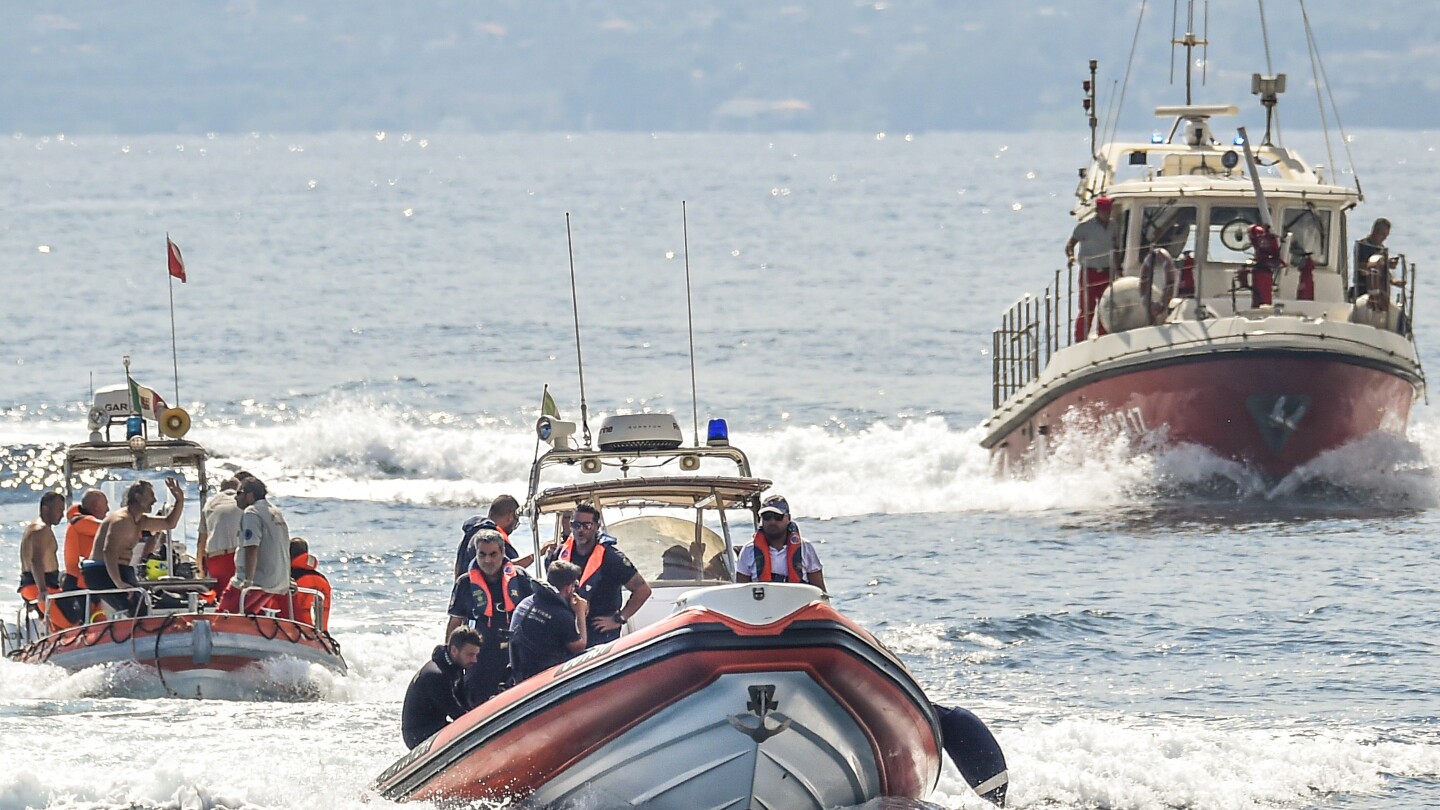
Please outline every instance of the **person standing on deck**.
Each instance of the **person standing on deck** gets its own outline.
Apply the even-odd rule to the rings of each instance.
[[[1079,342],[1085,339],[1103,293],[1110,284],[1119,268],[1118,252],[1119,236],[1118,224],[1112,219],[1113,201],[1110,197],[1102,196],[1095,199],[1095,216],[1078,224],[1064,247],[1068,267],[1074,267],[1077,259],[1076,247],[1079,246],[1078,256],[1081,268],[1078,291],[1078,316],[1075,324],[1074,341]],[[1103,327],[1096,324],[1097,334],[1105,334]]]
[[[594,503],[579,503],[572,512],[571,523],[572,536],[555,550],[549,561],[562,560],[579,566],[582,572],[576,592],[590,604],[588,647],[618,639],[626,622],[636,614],[651,595],[652,589],[630,560],[612,543],[604,543],[600,509]],[[630,595],[622,606],[623,590],[630,590]]]
[[[505,539],[499,530],[481,529],[475,533],[473,559],[466,573],[454,580],[448,612],[450,616],[446,637],[463,623],[478,632],[483,644],[476,661],[466,673],[466,696],[472,706],[478,706],[510,685],[510,663],[509,642],[511,619],[519,604],[533,592],[530,579],[520,567],[505,557]]]

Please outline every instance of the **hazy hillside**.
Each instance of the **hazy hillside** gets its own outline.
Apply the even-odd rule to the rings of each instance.
[[[631,2],[471,2],[462,0],[156,3],[149,0],[9,3],[0,36],[5,68],[0,74],[0,127],[13,132],[206,131],[463,128],[485,130],[707,130],[832,129],[901,131],[1081,127],[1079,83],[1089,58],[1101,59],[1101,86],[1107,96],[1124,72],[1140,3],[1096,0],[1063,3],[919,0],[635,0]],[[1359,6],[1332,0],[1308,3],[1331,82],[1348,126],[1424,127],[1440,125],[1440,23],[1419,4],[1382,0]],[[1200,99],[1248,102],[1249,74],[1266,70],[1255,0],[1217,0],[1208,9],[1212,68]],[[1176,101],[1180,89],[1169,87],[1171,2],[1149,2],[1125,108],[1127,121],[1146,125],[1149,106]],[[1316,125],[1310,67],[1296,1],[1266,3],[1275,69],[1291,75],[1287,125]]]

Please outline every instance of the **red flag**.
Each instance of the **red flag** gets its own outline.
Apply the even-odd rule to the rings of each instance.
[[[169,275],[178,279],[184,284],[187,280],[183,257],[179,248],[167,235],[168,261],[168,265]]]

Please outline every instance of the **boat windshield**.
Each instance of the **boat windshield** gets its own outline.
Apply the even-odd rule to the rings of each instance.
[[[1318,265],[1324,266],[1329,264],[1328,246],[1332,212],[1309,205],[1303,207],[1289,207],[1284,209],[1283,218],[1283,232],[1292,235],[1290,256],[1286,259],[1291,266],[1298,267],[1303,263],[1307,255]]]
[[[712,584],[729,581],[725,543],[718,533],[703,525],[698,527],[694,521],[667,515],[640,515],[609,522],[605,529],[617,539],[617,545],[651,585],[671,585],[689,583]]]
[[[1172,258],[1178,259],[1185,250],[1195,250],[1192,238],[1198,210],[1192,205],[1177,205],[1171,202],[1159,205],[1144,206],[1141,237],[1141,249],[1164,248]]]
[[[1251,225],[1261,222],[1260,210],[1254,206],[1237,206],[1215,205],[1210,208],[1206,239],[1206,259],[1211,262],[1240,264],[1250,259],[1248,252],[1250,246],[1248,230]]]

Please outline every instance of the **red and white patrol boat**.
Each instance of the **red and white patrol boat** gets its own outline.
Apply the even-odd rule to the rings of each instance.
[[[833,609],[824,593],[808,584],[733,583],[738,544],[730,531],[743,526],[743,541],[756,529],[761,495],[771,482],[751,477],[748,460],[718,428],[704,447],[683,447],[680,429],[669,414],[611,417],[602,428],[599,450],[571,448],[572,424],[541,418],[540,435],[553,446],[533,467],[528,509],[535,538],[559,536],[559,518],[584,500],[602,506],[607,530],[655,592],[618,641],[600,645],[503,692],[419,745],[380,776],[375,787],[387,799],[443,802],[524,798],[540,806],[685,808],[718,807],[827,808],[862,804],[881,797],[924,799],[938,783],[941,750],[949,751],[978,792],[1001,805],[1008,784],[1003,755],[983,723],[968,712],[932,706],[903,663],[869,633]],[[542,489],[539,477],[547,470],[582,480]],[[704,468],[730,464],[739,474],[714,474]],[[540,522],[556,520],[555,531],[542,536]]]
[[[31,606],[22,604],[14,623],[4,623],[3,652],[9,658],[26,663],[53,664],[71,671],[129,662],[155,670],[164,695],[173,697],[238,699],[271,694],[257,665],[285,658],[315,664],[342,675],[348,670],[338,644],[324,628],[322,593],[303,589],[315,597],[314,615],[295,619],[215,613],[213,606],[215,580],[195,578],[192,566],[175,552],[183,544],[181,524],[164,546],[167,557],[160,569],[170,574],[140,581],[140,587],[101,591],[82,589],[63,595],[81,607],[82,623],[66,628],[52,627]],[[199,494],[196,515],[204,506],[207,488],[205,447],[183,438],[191,422],[183,409],[168,408],[153,390],[137,385],[121,385],[97,390],[89,417],[90,441],[65,448],[63,476],[68,504],[76,500],[78,486],[103,485],[103,481],[179,475],[195,486]],[[101,600],[104,594],[137,592],[148,606],[146,615],[135,619],[109,610]],[[125,439],[111,440],[111,427],[123,427]],[[292,690],[285,697],[306,697],[305,690]],[[149,436],[151,423],[158,427],[159,437]]]
[[[1156,115],[1171,122],[1169,135],[1093,147],[1096,118],[1091,116],[1093,158],[1077,189],[1077,219],[1091,218],[1102,195],[1113,201],[1112,219],[1118,222],[1118,258],[1124,274],[1110,285],[1092,322],[1079,325],[1085,339],[1074,341],[1072,323],[1079,313],[1075,279],[1055,272],[1054,284],[1039,296],[1027,295],[1007,311],[993,337],[993,407],[982,442],[1003,469],[1015,470],[1048,451],[1064,436],[1091,430],[1108,440],[1126,434],[1145,446],[1199,445],[1270,480],[1283,478],[1327,451],[1379,431],[1404,435],[1412,402],[1424,391],[1424,374],[1413,341],[1413,263],[1397,254],[1379,289],[1356,297],[1349,245],[1359,235],[1346,220],[1364,195],[1305,162],[1272,135],[1273,116],[1286,77],[1255,75],[1252,86],[1266,113],[1264,140],[1252,144],[1242,128],[1220,136],[1214,120],[1238,114],[1236,106],[1192,104],[1188,75],[1186,105],[1156,108]],[[1207,41],[1188,32],[1181,40],[1187,66],[1195,65],[1194,47]],[[1094,111],[1095,65],[1092,61],[1087,109]],[[1258,252],[1250,243],[1255,226],[1263,242]]]

